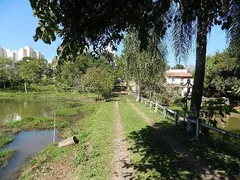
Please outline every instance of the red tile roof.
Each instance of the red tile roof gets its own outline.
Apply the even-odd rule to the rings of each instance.
[[[166,76],[169,77],[173,77],[188,78],[192,78],[192,74],[187,72],[166,72]]]

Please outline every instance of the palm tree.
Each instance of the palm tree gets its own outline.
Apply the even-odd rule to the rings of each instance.
[[[196,62],[194,82],[192,93],[191,102],[190,113],[189,118],[198,118],[201,106],[203,91],[204,78],[205,70],[206,52],[207,40],[207,34],[211,32],[211,28],[215,25],[221,25],[223,29],[227,29],[231,24],[231,18],[229,17],[229,13],[235,15],[239,12],[239,7],[234,0],[181,0],[173,5],[176,9],[174,19],[173,37],[174,43],[175,55],[178,59],[176,60],[180,61],[187,58],[188,52],[192,45],[193,40],[194,40],[196,36]],[[233,38],[236,31],[240,32],[238,23],[233,23],[230,29],[229,33]],[[188,122],[188,126],[187,130],[190,134],[194,132],[194,127],[192,123]]]

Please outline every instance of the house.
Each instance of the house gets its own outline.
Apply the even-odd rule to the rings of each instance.
[[[193,77],[191,73],[189,73],[187,69],[170,69],[165,72],[166,81],[166,85],[170,88],[178,91],[181,96],[184,96],[187,92],[188,87],[190,87],[193,85]],[[190,82],[189,86],[188,84],[188,78]],[[191,91],[192,87],[190,90],[190,93]]]

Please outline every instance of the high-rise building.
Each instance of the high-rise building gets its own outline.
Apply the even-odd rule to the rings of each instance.
[[[12,62],[16,62],[18,59],[18,51],[17,50],[13,50],[12,52],[11,50],[11,59],[14,61]]]
[[[36,51],[36,57],[39,59],[44,59],[44,56],[40,53],[42,52]]]
[[[0,48],[0,57],[4,57],[5,55],[5,49],[1,47]]]
[[[27,56],[27,52],[24,48],[20,48],[17,53],[18,54],[17,57],[18,62],[19,61],[23,59],[23,57],[26,57]]]
[[[10,49],[7,49],[0,47],[0,57],[7,58],[9,58],[13,60],[14,62],[19,61],[23,59],[23,57],[31,57],[41,59],[39,58],[44,58],[44,57],[41,53],[41,52],[33,50],[32,48],[28,46],[23,46],[25,47],[18,49],[20,50],[15,50],[11,51]]]

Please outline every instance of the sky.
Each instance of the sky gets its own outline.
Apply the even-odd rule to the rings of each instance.
[[[13,50],[17,50],[25,46],[29,46],[36,50],[41,52],[45,57],[50,62],[56,54],[56,49],[61,43],[61,39],[59,38],[50,45],[46,44],[40,40],[34,43],[33,36],[38,23],[37,17],[33,17],[32,11],[29,0],[0,0],[0,47],[7,48]],[[225,33],[218,27],[214,27],[211,33],[208,37],[207,55],[212,55],[218,51],[223,51],[227,47],[226,42]],[[171,47],[171,41],[169,38],[166,42],[168,49],[167,62],[172,66],[176,64],[174,56],[174,51]],[[183,64],[194,65],[195,63],[195,52],[191,51],[188,59],[186,62],[182,62]],[[123,48],[122,43],[118,47],[117,55],[120,55]]]

